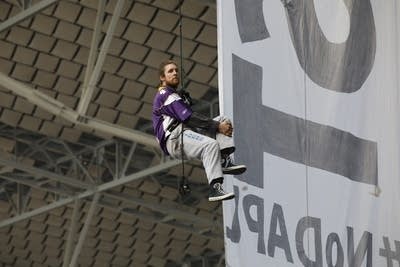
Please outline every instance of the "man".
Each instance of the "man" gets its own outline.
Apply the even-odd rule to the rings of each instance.
[[[204,117],[199,114],[192,111],[189,104],[184,101],[177,92],[177,88],[179,84],[179,76],[177,64],[173,61],[162,62],[159,69],[160,81],[160,86],[153,102],[153,125],[154,131],[161,148],[165,154],[170,155],[175,158],[197,159],[202,161],[210,186],[209,197],[209,201],[225,200],[234,198],[234,194],[225,192],[222,187],[223,179],[223,174],[241,174],[246,170],[246,166],[233,164],[230,155],[234,150],[232,136],[233,130],[231,122],[226,118],[221,116],[213,120]]]

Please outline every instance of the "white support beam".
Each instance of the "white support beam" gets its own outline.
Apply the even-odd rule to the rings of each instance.
[[[129,140],[152,147],[160,148],[154,137],[148,134],[104,121],[89,117],[80,117],[84,119],[78,120],[79,114],[75,111],[57,100],[48,96],[47,95],[24,84],[15,80],[0,72],[0,83],[3,87],[8,89],[17,95],[26,99],[30,102],[45,110],[70,122],[88,129],[89,130],[95,130],[114,136]]]
[[[175,221],[176,218],[170,215],[167,215],[168,219],[164,219],[150,214],[132,210],[127,210],[125,206],[118,205],[114,205],[109,203],[103,203],[99,202],[98,205],[99,206],[115,211],[128,214],[133,215],[139,218],[142,218],[149,221],[153,221],[158,223],[162,223],[173,227],[178,228],[191,233],[196,234],[202,235],[213,238],[222,238],[222,236],[211,232],[212,228],[210,227],[206,229],[205,228],[199,229],[193,226],[185,225]],[[0,175],[0,178],[11,181],[16,183],[20,183],[37,189],[58,194],[63,196],[67,196],[71,194],[71,192],[60,192],[60,191],[48,188],[44,188],[37,184],[31,182],[23,181],[17,178],[12,178]],[[138,204],[134,201],[127,199],[122,200],[128,204],[132,204],[136,206]],[[103,193],[103,197],[108,197],[108,193],[107,192]],[[186,218],[193,217],[193,214],[187,214]],[[222,227],[218,221],[218,227]],[[211,226],[216,225],[210,222]],[[67,265],[70,261],[68,259]],[[69,252],[72,253],[72,251]]]
[[[171,227],[177,228],[182,230],[186,232],[198,235],[202,235],[208,238],[212,238],[217,239],[223,238],[223,236],[214,232],[209,231],[205,232],[193,225],[188,225],[175,220],[176,221],[169,221],[165,222],[161,219],[154,215],[148,213],[137,211],[139,210],[133,209],[122,208],[119,206],[111,205],[108,203],[99,203],[98,205],[102,207],[116,211],[123,214],[128,214],[147,221],[150,221],[167,225]],[[189,217],[195,217],[192,213]]]
[[[225,259],[225,254],[221,254],[217,264],[216,267],[223,267],[223,264],[222,264]]]
[[[133,204],[140,205],[147,208],[160,213],[172,215],[176,219],[183,219],[189,222],[198,223],[206,225],[213,225],[219,227],[222,225],[218,225],[218,222],[214,220],[204,216],[199,215],[195,216],[188,216],[189,214],[185,211],[180,210],[175,207],[166,205],[152,204],[145,200],[136,198],[120,192],[108,192],[103,194],[111,198],[125,202],[129,202]]]
[[[91,76],[93,71],[94,66],[96,59],[99,42],[102,25],[102,21],[105,13],[105,0],[101,0],[98,2],[98,6],[96,18],[91,44],[86,71],[82,88],[82,95],[84,91],[85,92]]]
[[[21,214],[23,212],[24,208],[23,204],[24,204],[25,200],[24,202],[23,185],[21,184],[17,184],[17,205],[16,203],[17,209],[17,214]]]
[[[55,3],[59,1],[60,0],[42,0],[36,4],[12,17],[5,21],[0,24],[0,33],[21,22],[27,19],[46,8]]]
[[[84,116],[86,113],[90,102],[100,74],[108,51],[111,43],[111,41],[124,5],[125,0],[118,0],[114,10],[113,16],[110,23],[106,36],[102,44],[100,52],[96,62],[96,64],[92,73],[89,81],[87,87],[83,87],[82,94],[78,106],[77,110],[80,115]],[[96,47],[91,46],[91,51]],[[98,27],[101,25],[95,25]]]
[[[62,267],[68,267],[68,266],[71,261],[72,253],[72,249],[73,247],[76,234],[77,226],[79,211],[81,200],[76,200],[74,204],[73,213],[71,219],[69,231],[66,246],[63,263]]]
[[[59,174],[28,165],[14,160],[10,160],[1,156],[0,157],[0,164],[8,166],[22,171],[27,172],[36,176],[39,178],[42,177],[48,178],[55,181],[73,186],[79,188],[86,189],[84,188],[89,188],[92,186],[86,183],[85,183],[73,178],[64,176]]]
[[[132,143],[132,144],[129,151],[127,156],[125,160],[124,166],[123,166],[120,174],[121,176],[125,176],[127,170],[130,162],[132,158],[132,157],[137,145],[136,143]]]
[[[45,187],[41,186],[41,184],[37,182],[35,182],[31,180],[23,179],[19,177],[16,178],[5,175],[0,174],[0,178],[6,180],[10,182],[15,182],[13,183],[25,185],[29,187],[34,188],[61,195],[66,196],[66,195],[70,195],[74,192],[68,192],[65,190],[53,188]],[[27,197],[26,202],[28,199]]]
[[[181,163],[181,160],[171,160],[155,166],[141,171],[124,177],[120,179],[105,183],[93,188],[87,190],[74,196],[64,198],[50,204],[28,212],[23,213],[17,216],[4,220],[0,222],[0,228],[13,224],[18,222],[47,212],[51,210],[68,204],[76,200],[85,198],[93,195],[96,193],[102,192],[110,189],[133,181],[159,172],[168,169]]]
[[[96,193],[94,196],[85,221],[83,228],[80,233],[79,239],[72,256],[71,262],[69,266],[71,267],[75,267],[77,264],[78,258],[85,240],[96,208],[100,197],[100,193]]]
[[[97,149],[114,143],[115,141],[111,139],[109,140],[104,140],[100,142],[93,147],[88,147],[81,150],[77,152],[73,152],[72,154],[66,155],[55,160],[55,164],[57,165],[67,161],[74,160],[78,155],[82,155],[89,152],[92,154]],[[53,140],[53,142],[55,142],[64,146],[65,144],[65,142],[61,140]]]
[[[86,178],[88,178],[93,184],[95,181],[95,180],[91,175],[87,169],[83,166],[81,162],[73,153],[69,145],[64,142],[62,142],[63,145],[67,152],[71,155],[73,162],[75,162],[80,169],[84,174]]]

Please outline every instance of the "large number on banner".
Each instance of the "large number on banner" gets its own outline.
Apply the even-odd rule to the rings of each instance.
[[[282,0],[285,5],[289,28],[293,44],[300,64],[307,74],[309,78],[322,87],[339,92],[350,93],[359,90],[371,71],[374,62],[376,46],[376,36],[374,20],[370,0],[344,0],[350,16],[350,31],[346,42],[337,44],[328,41],[322,31],[316,15],[313,0]],[[269,33],[266,27],[262,10],[263,0],[235,0],[236,15],[239,32],[242,42],[249,42],[264,39],[270,37]]]
[[[327,125],[323,125],[302,119],[265,106],[261,102],[261,93],[263,80],[261,67],[245,60],[236,55],[232,55],[233,99],[233,114],[235,126],[238,130],[235,136],[238,151],[236,155],[238,160],[248,165],[245,181],[258,187],[263,187],[262,153],[266,152],[276,156],[341,175],[355,181],[373,185],[377,185],[377,143],[357,137],[350,133]],[[346,4],[350,15],[350,32],[346,42],[339,44],[330,43],[324,36],[318,22],[312,0],[298,0],[294,1],[286,0],[285,4],[291,36],[300,64],[309,77],[316,83],[322,87],[342,93],[350,93],[359,90],[371,71],[374,62],[376,41],[374,20],[369,0],[347,0]],[[235,0],[238,27],[242,42],[248,42],[268,38],[269,34],[262,15],[262,0]]]

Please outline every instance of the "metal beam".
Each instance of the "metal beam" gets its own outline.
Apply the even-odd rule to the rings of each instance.
[[[123,193],[118,192],[108,192],[103,195],[109,197],[126,202],[130,202],[134,204],[143,206],[150,209],[164,214],[168,214],[173,216],[177,219],[184,219],[190,222],[195,223],[202,223],[206,225],[212,225],[220,227],[222,226],[217,224],[219,223],[214,220],[200,215],[192,216],[192,214],[188,214],[188,212],[179,210],[172,206],[149,203],[148,201],[141,199],[136,198]]]
[[[94,151],[100,148],[114,143],[115,141],[111,139],[109,140],[105,140],[98,143],[95,146],[91,147],[87,147],[75,152],[72,151],[72,154],[69,154],[61,157],[55,160],[55,164],[57,165],[72,160],[78,156],[89,152],[94,153]],[[61,140],[53,140],[53,142],[60,144],[64,146],[65,142]]]
[[[114,206],[109,204],[99,203],[99,206],[117,211],[120,213],[127,214],[134,216],[140,219],[144,219],[145,220],[163,224],[176,228],[180,229],[187,232],[198,235],[201,235],[205,237],[210,238],[218,239],[223,238],[223,234],[217,234],[214,232],[203,232],[192,225],[191,226],[174,221],[163,222],[162,219],[153,214],[151,215],[147,213],[141,212],[136,209],[131,209],[121,208],[118,206]]]
[[[90,175],[89,171],[83,166],[81,162],[73,153],[69,145],[64,142],[62,142],[63,145],[67,152],[71,155],[73,163],[74,161],[80,169],[81,170],[82,170],[86,178],[87,177],[90,181],[90,182],[94,183],[95,182],[94,178]]]
[[[115,199],[133,202],[140,205],[144,206],[152,210],[173,215],[177,218],[186,218],[190,221],[199,223],[210,224],[215,224],[214,220],[211,220],[207,218],[203,218],[202,216],[192,217],[188,213],[177,210],[173,207],[169,207],[164,205],[153,204],[139,198],[135,198],[123,193],[118,193],[108,192],[104,194]],[[34,167],[29,166],[25,164],[11,160],[4,159],[0,155],[0,163],[23,171],[28,172],[35,176],[42,176],[58,182],[68,184],[80,188],[87,188],[93,187],[96,185],[77,180],[70,177],[58,174],[45,170]],[[69,148],[67,144],[63,144],[67,152],[72,154],[72,152]],[[114,182],[119,183],[121,179],[114,179]],[[116,157],[119,155],[116,153]],[[147,170],[141,171],[143,172]]]
[[[3,87],[8,89],[17,95],[26,99],[30,102],[54,115],[58,116],[70,122],[85,128],[89,131],[94,130],[99,131],[114,136],[129,140],[152,147],[159,148],[158,144],[153,136],[142,132],[124,127],[101,120],[85,116],[81,117],[78,113],[61,102],[43,93],[15,80],[0,72],[0,83]],[[81,120],[77,120],[79,116]]]
[[[44,148],[47,144],[49,141],[49,139],[48,138],[44,138],[30,143],[29,149],[17,155],[15,155],[21,158],[38,158],[32,155],[35,155],[35,153],[39,153],[43,155],[46,158],[50,165],[55,166],[54,160],[53,157],[50,156]]]
[[[223,262],[225,259],[225,254],[221,254],[221,255],[216,266],[217,267],[223,267]]]
[[[34,210],[27,212],[23,213],[20,215],[4,220],[0,222],[0,228],[10,225],[23,220],[28,219],[35,216],[40,214],[45,213],[51,210],[68,204],[78,199],[82,199],[93,195],[96,193],[102,192],[110,189],[133,181],[150,175],[168,169],[181,163],[181,160],[171,160],[166,162],[133,174],[127,176],[120,179],[109,182],[87,190],[74,196],[68,197],[57,201],[50,204]]]
[[[203,228],[200,229],[193,226],[186,225],[178,222],[174,216],[168,216],[171,220],[165,220],[165,217],[161,217],[154,214],[143,213],[136,210],[130,209],[117,204],[114,204],[99,202],[98,205],[99,206],[115,211],[132,215],[136,217],[151,221],[168,225],[191,233],[205,236],[211,238],[223,238],[219,235],[211,232],[211,227],[206,230]],[[37,184],[24,181],[20,179],[16,178],[11,178],[4,176],[0,176],[0,178],[18,183],[21,183],[37,189],[47,191],[45,192],[50,192],[65,196],[70,196],[71,192],[62,192],[58,190],[51,188],[44,188]],[[127,201],[124,203],[136,205],[138,204],[133,201],[128,199],[124,199],[121,201]],[[108,193],[103,193],[103,201],[108,197]],[[189,215],[185,218],[192,217],[192,214]],[[218,221],[217,226],[221,223]],[[72,251],[68,252],[72,254]],[[68,249],[65,250],[68,251]]]
[[[58,182],[70,185],[76,187],[85,189],[90,187],[92,186],[88,184],[75,179],[44,170],[21,163],[14,160],[10,160],[5,158],[0,155],[0,164],[15,168],[16,169],[36,175],[40,177],[45,177]]]
[[[17,205],[14,200],[12,196],[7,190],[5,187],[3,192],[5,195],[9,204],[11,205],[12,209],[15,213],[17,216],[18,214],[18,209]]]
[[[42,0],[36,4],[12,17],[5,21],[0,24],[0,33],[21,22],[27,19],[46,8],[55,3],[59,1],[60,0]]]
[[[70,267],[74,267],[77,265],[77,261],[83,245],[93,217],[98,202],[100,197],[100,193],[96,193],[94,196],[90,207],[82,230],[81,230],[78,242],[76,246],[71,260]]]
[[[102,25],[102,21],[104,16],[105,6],[105,0],[100,0],[98,4],[98,6],[95,24],[92,38],[90,51],[89,54],[87,67],[84,79],[84,82],[82,90],[84,90],[88,84],[93,70],[96,59],[98,47]]]
[[[84,87],[82,93],[78,106],[77,110],[80,115],[85,115],[92,97],[95,88],[102,68],[109,48],[111,43],[111,41],[124,5],[125,0],[119,0],[116,5],[114,11],[106,36],[104,40],[92,74],[86,89]]]
[[[84,94],[89,90],[88,87],[89,82],[92,75],[94,66],[96,59],[99,42],[103,17],[104,17],[105,5],[105,0],[100,0],[98,4],[96,19],[94,27],[94,31],[92,37],[91,46],[89,54],[87,66],[83,84],[81,89],[82,93],[82,97],[84,97]],[[79,105],[83,105],[83,99],[81,98]],[[83,107],[78,106],[78,113],[82,114],[79,110],[79,109]]]
[[[20,214],[24,212],[25,210],[29,195],[30,195],[29,192],[24,192],[24,185],[22,184],[17,184],[17,214]]]
[[[80,204],[81,200],[76,200],[74,204],[73,213],[71,218],[71,222],[68,235],[64,257],[63,263],[62,267],[67,267],[70,262],[71,262],[72,252],[72,248],[74,244],[78,219]]]
[[[124,166],[123,166],[120,174],[122,175],[120,176],[125,176],[127,170],[130,162],[132,158],[132,157],[137,145],[136,143],[132,143],[132,144],[129,151],[127,156],[125,160]]]
[[[10,177],[6,175],[3,174],[2,176],[0,173],[0,178],[8,181],[11,182],[28,186],[32,188],[34,188],[42,190],[56,194],[63,195],[65,196],[70,195],[74,192],[71,192],[73,191],[67,192],[64,190],[55,188],[47,187],[42,187],[40,183],[32,181],[33,180],[27,180],[20,177],[14,178],[15,177]]]

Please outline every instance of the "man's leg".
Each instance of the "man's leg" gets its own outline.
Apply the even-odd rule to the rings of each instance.
[[[181,158],[181,152],[182,138],[183,140],[183,147],[184,157],[188,159],[197,159],[202,161],[210,186],[210,193],[209,200],[213,201],[229,199],[234,197],[233,193],[225,193],[222,188],[223,176],[221,164],[220,165],[221,160],[220,149],[218,143],[215,139],[209,137],[195,132],[191,130],[185,130],[183,133],[183,139],[181,135],[176,136],[173,133],[167,143],[167,148],[172,157]]]
[[[209,183],[214,179],[218,178],[223,176],[222,169],[220,164],[221,158],[218,143],[213,139],[204,135],[195,132],[191,130],[186,130],[183,132],[183,149],[184,155],[186,159],[197,159],[202,161]],[[178,136],[174,138],[170,138],[167,142],[167,148],[171,155],[175,158],[181,158],[181,154],[182,136],[178,134]]]
[[[233,153],[235,149],[234,145],[233,138],[219,133],[217,133],[215,138],[219,144],[222,156],[223,155],[229,155]],[[221,122],[226,122],[231,123],[231,121],[226,117],[222,115],[215,117],[213,120]]]
[[[221,154],[221,162],[223,173],[226,174],[238,175],[243,173],[245,172],[247,168],[246,166],[242,164],[237,164],[239,165],[234,164],[231,154],[235,151],[235,147],[234,145],[233,138],[219,133],[216,134],[216,139],[219,145]],[[223,116],[219,116],[213,119],[220,122],[221,122],[225,121],[230,123],[229,119]]]

